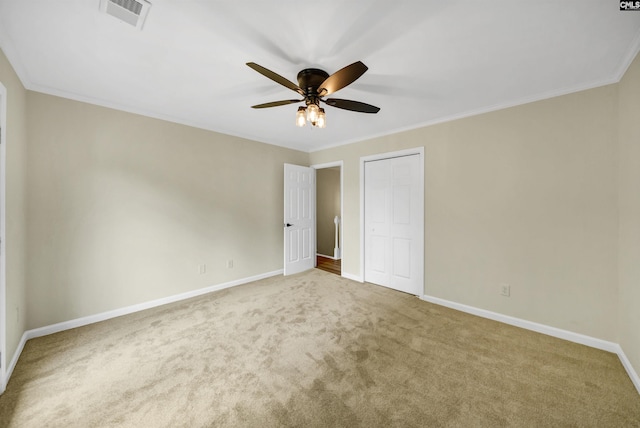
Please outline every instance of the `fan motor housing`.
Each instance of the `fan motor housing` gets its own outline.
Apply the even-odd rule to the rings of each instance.
[[[300,71],[297,76],[298,86],[304,91],[307,96],[317,96],[319,86],[329,77],[328,73],[322,70],[313,68],[309,68]]]

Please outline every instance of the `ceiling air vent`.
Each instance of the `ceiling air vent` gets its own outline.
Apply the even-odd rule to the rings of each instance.
[[[100,10],[117,18],[120,20],[132,25],[141,30],[151,6],[150,2],[143,0],[100,0]]]

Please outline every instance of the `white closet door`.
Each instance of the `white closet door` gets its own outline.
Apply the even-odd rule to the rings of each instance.
[[[419,154],[365,162],[364,180],[365,260],[364,280],[369,282],[417,295],[423,294],[423,217],[421,159]]]

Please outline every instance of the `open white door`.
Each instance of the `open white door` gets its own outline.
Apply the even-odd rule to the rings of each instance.
[[[315,169],[285,163],[284,168],[284,275],[289,275],[304,271],[315,267]]]
[[[364,246],[365,256],[364,277],[365,281],[392,288],[415,295],[423,295],[423,201],[422,156],[418,153],[391,158],[371,160],[364,163]]]

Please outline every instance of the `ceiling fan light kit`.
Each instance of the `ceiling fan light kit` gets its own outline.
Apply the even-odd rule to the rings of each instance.
[[[298,93],[304,98],[272,102],[251,106],[256,109],[267,108],[296,103],[305,102],[306,107],[299,107],[296,113],[296,126],[303,127],[307,121],[315,127],[322,128],[326,127],[326,115],[324,109],[320,107],[320,102],[335,107],[347,110],[364,113],[377,113],[381,108],[357,101],[338,99],[322,99],[325,97],[349,85],[359,78],[368,68],[362,62],[358,61],[342,69],[331,75],[322,70],[313,68],[301,70],[297,75],[298,85],[272,71],[252,62],[247,63],[248,66],[268,78]]]
[[[299,128],[305,126],[307,120],[312,126],[320,128],[326,128],[326,116],[325,112],[323,108],[319,108],[317,104],[310,104],[306,107],[299,107],[296,116],[296,124]]]

